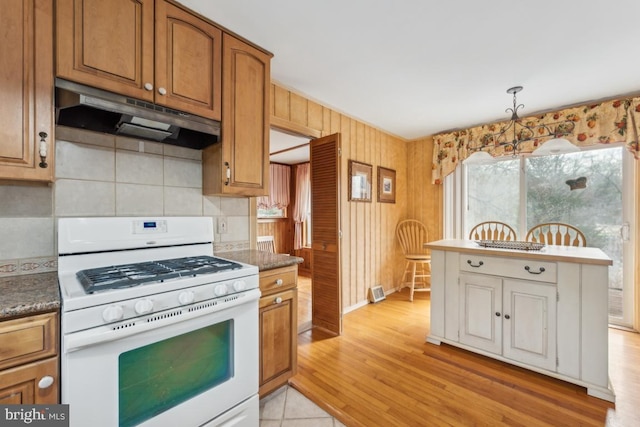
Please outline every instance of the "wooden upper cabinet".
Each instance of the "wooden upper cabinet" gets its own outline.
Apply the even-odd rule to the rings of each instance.
[[[155,68],[156,103],[187,112],[217,120],[221,119],[221,95],[222,79],[221,75],[222,59],[221,55],[222,45],[222,32],[211,24],[166,1],[156,0],[156,45]]]
[[[223,36],[223,111],[221,133],[221,144],[216,144],[203,151],[203,190],[205,194],[222,194],[252,196],[259,196],[267,194],[269,181],[269,131],[270,55],[226,33]]]
[[[57,0],[57,76],[63,78],[216,120],[221,120],[221,59],[222,32],[213,25],[173,3],[162,0]]]
[[[54,176],[53,93],[53,0],[3,0],[0,15],[0,55],[2,59],[0,70],[0,90],[3,99],[0,103],[0,179],[43,181],[52,181]],[[46,153],[46,161],[42,163],[40,156],[40,148]]]

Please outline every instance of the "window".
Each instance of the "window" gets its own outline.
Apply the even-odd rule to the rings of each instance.
[[[625,157],[630,156],[623,146],[611,146],[562,155],[538,157],[506,157],[497,163],[488,165],[470,165],[445,180],[446,193],[451,197],[446,202],[447,218],[458,218],[459,224],[449,224],[446,228],[451,237],[468,238],[470,229],[479,222],[494,220],[505,222],[515,229],[519,240],[525,240],[527,231],[536,224],[551,222],[563,222],[576,226],[585,234],[588,246],[601,248],[615,262],[609,270],[610,322],[630,326],[632,320],[633,274],[625,274],[624,261],[629,254],[629,239],[623,236],[629,233],[628,218],[632,217],[627,208],[632,202],[634,196],[631,184],[626,177]],[[460,206],[460,212],[455,213],[455,206]]]

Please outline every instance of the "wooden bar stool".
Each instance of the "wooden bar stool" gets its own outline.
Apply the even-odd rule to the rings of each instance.
[[[430,251],[424,248],[423,244],[428,242],[428,231],[425,225],[416,220],[405,220],[398,223],[396,230],[396,235],[406,261],[405,269],[401,281],[400,290],[407,284],[410,288],[410,295],[409,300],[413,301],[414,292],[419,292],[430,291],[431,263]]]

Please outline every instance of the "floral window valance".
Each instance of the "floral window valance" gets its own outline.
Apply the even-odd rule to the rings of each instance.
[[[589,146],[597,144],[608,144],[616,142],[624,142],[636,159],[640,159],[638,136],[640,132],[640,98],[629,98],[588,105],[522,118],[521,123],[531,126],[544,124],[553,129],[561,122],[571,120],[575,125],[571,134],[562,136],[578,146]],[[499,122],[447,133],[434,135],[434,145],[432,171],[432,183],[441,184],[446,176],[453,172],[457,166],[473,152],[470,148],[484,146],[486,151],[495,156],[510,155],[509,146],[493,146],[491,135],[498,133],[509,122]],[[519,147],[521,153],[529,153],[554,136],[536,138],[522,143]]]

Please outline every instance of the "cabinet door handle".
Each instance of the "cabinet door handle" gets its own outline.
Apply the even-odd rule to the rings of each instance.
[[[495,315],[498,317],[502,316],[501,315],[501,313],[499,312],[495,312]]]
[[[536,271],[531,271],[529,266],[525,266],[524,269],[531,274],[540,274],[544,272],[545,270],[545,268],[540,266],[539,271],[535,272]]]
[[[150,83],[148,82],[144,84],[144,89],[148,91],[154,90],[153,89],[153,85]]]
[[[504,316],[505,319],[509,320],[510,319],[510,315],[506,314]]]
[[[40,169],[41,168],[47,168],[48,164],[47,164],[46,160],[48,153],[48,148],[47,144],[46,139],[49,135],[45,132],[40,132],[39,134],[40,138],[39,147],[39,155],[41,160],[39,164]]]
[[[52,376],[45,376],[41,378],[38,383],[38,387],[41,389],[44,389],[50,387],[54,382],[54,380]]]
[[[276,286],[282,286],[283,284],[283,280],[281,279],[277,279],[275,282]]]
[[[484,264],[483,261],[479,261],[477,265],[474,265],[471,260],[467,260],[467,262],[471,267],[478,268],[482,266]]]
[[[229,185],[231,176],[231,172],[229,163],[227,162],[225,162],[226,170],[226,178],[225,185]]]
[[[159,94],[165,96],[167,92],[165,88],[161,87],[157,89]]]
[[[282,303],[282,299],[281,297],[277,297],[276,299],[275,297],[274,303],[276,304],[280,304]]]

